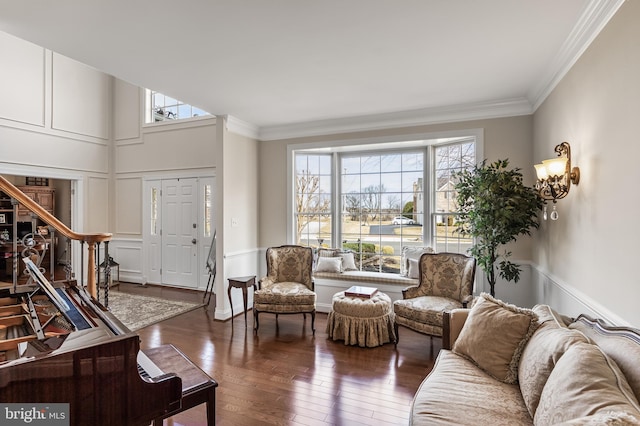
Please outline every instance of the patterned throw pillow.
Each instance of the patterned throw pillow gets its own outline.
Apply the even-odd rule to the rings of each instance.
[[[545,383],[560,358],[572,345],[578,342],[588,343],[587,338],[577,330],[570,330],[564,324],[549,316],[553,312],[549,307],[545,310],[540,306],[536,306],[533,311],[538,314],[541,325],[535,332],[529,341],[522,354],[518,370],[520,389],[525,403],[532,418],[534,417]]]
[[[538,318],[536,313],[529,309],[520,308],[493,298],[486,293],[482,293],[470,311],[467,319],[453,347],[453,352],[467,358],[488,374],[500,381],[511,384],[516,383],[518,378],[518,366],[521,354],[526,344],[538,326]]]

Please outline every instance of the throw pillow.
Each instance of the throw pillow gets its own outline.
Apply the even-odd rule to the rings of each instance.
[[[323,272],[342,273],[342,257],[319,257],[316,268],[316,272]]]
[[[516,383],[518,378],[518,366],[521,354],[526,344],[538,325],[537,316],[532,310],[517,307],[498,300],[483,292],[470,311],[468,317],[452,350],[456,353],[468,359],[488,374],[500,381],[510,384]]]
[[[408,276],[409,278],[418,279],[419,277],[419,262],[417,259],[409,258]]]
[[[352,252],[341,252],[340,256],[342,260],[342,266],[344,271],[354,271],[358,270],[355,263],[354,253]]]
[[[408,260],[411,259],[419,260],[420,256],[424,253],[434,253],[434,250],[430,247],[422,247],[404,246],[402,249],[400,274],[403,276],[408,276],[408,271],[409,267]]]
[[[626,379],[615,362],[609,357],[596,345],[588,343],[576,343],[569,348],[559,360],[550,375],[543,389],[538,407],[534,419],[534,425],[546,425],[565,422],[578,418],[606,412],[623,412],[633,417],[640,418],[640,407]]]
[[[588,343],[587,338],[581,333],[575,330],[571,330],[553,320],[547,320],[536,330],[523,351],[518,369],[518,376],[521,393],[526,406],[532,418],[534,417],[545,383],[558,361],[571,346],[578,342]],[[541,317],[541,312],[534,307],[534,311]]]

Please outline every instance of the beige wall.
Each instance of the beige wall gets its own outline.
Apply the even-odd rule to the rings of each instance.
[[[458,130],[484,129],[484,157],[491,161],[508,158],[512,166],[522,168],[526,182],[533,184],[532,151],[532,116],[519,116],[515,117],[444,124],[370,132],[365,132],[299,139],[260,142],[259,151],[260,175],[259,173],[260,235],[259,244],[263,247],[278,245],[286,243],[287,197],[286,191],[287,185],[287,145],[317,142],[354,140],[364,138],[372,138],[393,135],[436,133]],[[513,247],[513,260],[531,260],[531,238],[523,237]]]
[[[260,210],[258,203],[258,141],[226,131],[224,140],[223,169],[223,190],[224,198],[222,204],[223,219],[225,236],[224,241],[224,252],[228,253],[256,248],[258,239],[258,218]]]
[[[536,162],[554,156],[553,147],[563,141],[570,141],[574,165],[580,166],[581,178],[579,186],[573,186],[568,196],[558,202],[560,218],[543,224],[538,234],[534,258],[543,275],[581,297],[596,308],[610,311],[632,325],[640,327],[640,311],[636,302],[640,299],[640,281],[636,267],[640,230],[635,219],[640,203],[638,194],[640,147],[636,126],[640,113],[640,2],[626,2],[534,115],[534,158]]]

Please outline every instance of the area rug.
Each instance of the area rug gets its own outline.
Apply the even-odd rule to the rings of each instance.
[[[109,309],[118,319],[132,331],[138,330],[150,325],[176,316],[203,306],[203,304],[181,301],[177,301],[113,291],[109,293]]]

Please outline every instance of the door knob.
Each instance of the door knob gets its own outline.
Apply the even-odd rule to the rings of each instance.
[[[191,244],[196,244],[197,241],[194,237],[191,242],[193,243]]]

